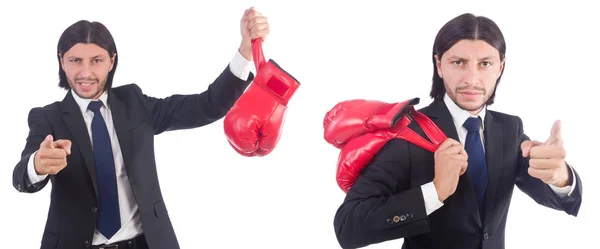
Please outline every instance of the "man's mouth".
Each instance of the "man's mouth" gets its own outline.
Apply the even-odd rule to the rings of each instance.
[[[467,95],[475,95],[482,94],[482,92],[476,91],[460,91],[459,93]]]
[[[90,86],[96,82],[79,82],[77,83],[83,86],[87,86],[85,87]]]
[[[94,81],[78,81],[77,84],[79,86],[79,90],[84,92],[93,91],[94,89],[94,85],[97,83]]]

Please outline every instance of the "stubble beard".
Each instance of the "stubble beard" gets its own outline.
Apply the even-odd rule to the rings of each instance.
[[[490,95],[484,88],[480,87],[473,87],[473,89],[469,89],[470,90],[474,90],[483,92],[483,96],[484,98],[482,102],[482,103],[475,107],[470,107],[463,105],[457,101],[457,97],[459,91],[468,89],[467,87],[458,87],[453,91],[455,92],[447,91],[450,98],[458,107],[469,112],[474,112],[482,110],[483,108],[486,104],[490,97]]]
[[[105,91],[106,84],[107,78],[105,78],[102,83],[97,79],[86,79],[90,81],[95,81],[98,86],[97,91],[91,96],[84,96],[79,93],[76,89],[76,82],[83,79],[76,79],[75,82],[68,80],[72,90],[76,95],[83,99],[92,99],[101,95],[101,93]]]

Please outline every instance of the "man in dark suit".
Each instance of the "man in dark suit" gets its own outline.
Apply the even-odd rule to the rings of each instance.
[[[40,248],[129,248],[174,249],[179,247],[160,189],[154,157],[154,135],[168,131],[197,128],[211,123],[225,116],[253,79],[250,71],[252,59],[251,39],[266,37],[269,31],[267,19],[252,8],[245,11],[240,24],[242,42],[232,61],[203,93],[187,95],[173,95],[166,98],[156,98],[145,95],[137,85],[133,84],[112,88],[112,82],[118,61],[116,46],[108,28],[97,22],[79,21],[66,29],[60,38],[58,48],[60,87],[69,90],[62,101],[31,109],[28,117],[29,133],[21,159],[14,169],[13,185],[19,192],[35,193],[52,181],[51,201]]]
[[[491,19],[464,14],[449,21],[439,32],[435,41],[433,53],[434,74],[431,96],[435,101],[420,111],[430,118],[449,138],[433,153],[400,139],[393,139],[380,150],[358,178],[335,215],[334,225],[337,238],[342,248],[356,248],[404,237],[403,248],[418,249],[476,249],[503,249],[507,215],[515,185],[539,204],[576,216],[580,208],[582,196],[582,183],[576,171],[565,162],[565,152],[560,134],[560,121],[554,124],[549,138],[546,142],[531,141],[524,131],[522,120],[518,117],[486,109],[493,103],[496,89],[504,69],[505,42],[501,31]],[[418,125],[412,124],[410,128],[424,135]]]

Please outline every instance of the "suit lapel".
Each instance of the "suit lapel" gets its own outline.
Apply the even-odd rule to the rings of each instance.
[[[502,174],[503,151],[504,143],[502,126],[494,119],[493,114],[487,111],[486,115],[484,131],[486,158],[486,163],[488,174],[488,187],[486,192],[484,213],[485,213],[484,221],[489,224],[489,222],[495,202],[495,198],[497,195],[497,191]]]
[[[420,111],[430,117],[446,135],[446,136],[455,140],[460,141],[453,119],[447,107],[443,101],[434,101],[431,105]],[[469,177],[466,171],[460,178],[455,194],[461,195],[468,208],[472,209],[471,215],[475,222],[482,228],[482,222],[477,200]]]
[[[419,111],[428,116],[433,120],[436,124],[448,137],[457,140],[455,141],[460,141],[451,115],[443,101],[435,101],[427,107]]]
[[[89,134],[82,114],[77,103],[73,97],[71,92],[69,91],[61,103],[60,106],[62,113],[62,118],[75,141],[71,141],[76,144],[84,161],[92,183],[95,192],[97,197],[97,186],[95,166],[94,161],[92,147]]]
[[[130,123],[127,114],[127,110],[125,104],[119,99],[115,95],[112,91],[109,91],[108,98],[108,103],[111,111],[113,123],[117,134],[122,156],[123,157],[124,165],[126,169],[131,165],[131,142],[130,127]],[[127,170],[128,176],[130,180],[136,179],[131,170]]]

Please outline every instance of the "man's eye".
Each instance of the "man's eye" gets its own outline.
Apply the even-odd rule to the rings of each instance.
[[[492,65],[490,62],[481,62],[481,65],[484,67],[488,67]]]
[[[457,66],[458,66],[462,65],[462,61],[452,61],[453,64]]]

